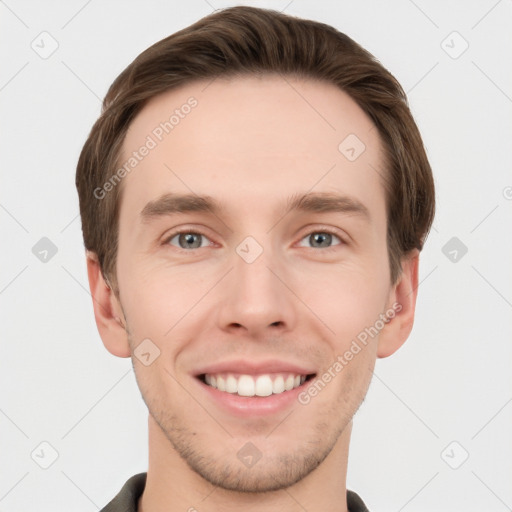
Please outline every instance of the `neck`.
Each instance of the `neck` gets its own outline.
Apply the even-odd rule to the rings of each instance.
[[[346,493],[346,474],[348,459],[348,449],[352,424],[350,424],[340,436],[333,450],[315,470],[294,485],[284,489],[262,493],[248,493],[226,490],[212,485],[191,469],[175,450],[150,414],[148,421],[149,447],[149,462],[145,489],[138,503],[138,512],[194,512],[237,511],[241,509],[248,512],[278,510],[285,512],[318,512],[327,510],[347,512]]]

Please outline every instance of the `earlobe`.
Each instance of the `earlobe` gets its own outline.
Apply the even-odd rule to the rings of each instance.
[[[419,251],[415,249],[407,256],[402,261],[402,273],[397,284],[394,285],[391,291],[388,306],[388,316],[390,320],[380,332],[377,353],[378,358],[388,357],[398,350],[408,338],[413,327],[417,294],[418,282]]]
[[[111,288],[106,282],[103,276],[96,254],[89,251],[86,252],[87,263],[87,268],[89,284],[93,303],[94,314],[98,331],[103,342],[108,351],[114,355],[120,357],[131,357],[126,328],[126,322],[121,307],[117,298]]]

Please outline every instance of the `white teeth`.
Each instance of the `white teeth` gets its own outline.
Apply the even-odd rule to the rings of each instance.
[[[254,396],[255,392],[255,383],[253,378],[247,375],[242,375],[238,380],[238,394],[241,396]],[[236,381],[233,376],[234,381]]]
[[[226,380],[226,389],[225,387],[226,392],[232,393],[236,393],[238,388],[237,385],[237,381],[234,376],[230,375],[229,375]]]
[[[272,390],[274,394],[278,394],[283,392],[285,389],[283,376],[279,375],[274,380],[272,386]]]
[[[262,375],[257,378],[255,386],[255,394],[258,396],[271,396],[273,389],[272,382],[271,378],[267,375]]]
[[[257,376],[245,375],[236,376],[232,374],[205,374],[204,379],[207,385],[222,391],[241,396],[248,397],[258,396],[263,397],[269,396],[273,394],[279,394],[293,389],[304,383],[306,379],[306,375],[290,374],[266,374]]]

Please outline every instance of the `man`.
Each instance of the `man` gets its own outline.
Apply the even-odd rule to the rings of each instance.
[[[385,68],[351,39],[326,25],[254,7],[235,7],[216,12],[145,50],[114,81],[105,98],[103,112],[87,139],[77,166],[77,180],[90,286],[98,329],[105,346],[113,355],[131,358],[139,388],[149,411],[149,471],[132,477],[104,511],[259,510],[367,511],[361,497],[345,488],[352,419],[367,392],[376,358],[389,356],[403,344],[412,329],[418,281],[418,256],[434,217],[434,184],[423,145],[401,87]]]

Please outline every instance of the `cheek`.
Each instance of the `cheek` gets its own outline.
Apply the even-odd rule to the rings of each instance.
[[[365,328],[373,325],[383,311],[383,307],[386,301],[388,288],[385,273],[375,271],[369,266],[362,266],[355,264],[346,264],[337,267],[333,265],[327,266],[320,272],[311,272],[304,279],[304,271],[296,275],[296,282],[300,283],[301,297],[305,305],[329,327],[330,337],[335,339],[338,344],[343,344],[349,341]]]
[[[216,281],[215,276],[200,276],[198,272],[190,267],[180,269],[174,268],[157,268],[153,265],[142,266],[128,270],[123,281],[124,288],[121,292],[121,297],[125,311],[129,321],[132,334],[139,337],[147,337],[165,341],[178,332],[181,326],[195,321],[195,317],[201,313],[202,308],[198,306],[204,299],[208,292]]]

